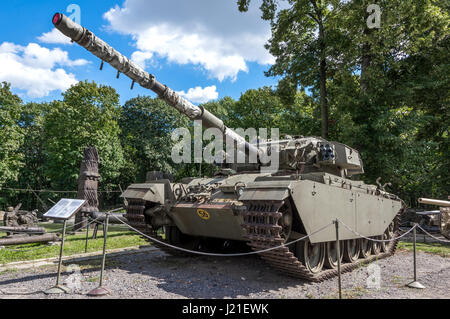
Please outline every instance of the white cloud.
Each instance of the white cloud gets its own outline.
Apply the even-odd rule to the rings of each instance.
[[[151,59],[153,57],[153,53],[149,52],[136,51],[132,54],[131,59],[132,61],[141,67],[144,68],[146,67],[146,61]]]
[[[26,46],[17,45],[9,42],[3,42],[0,46],[0,80],[10,82],[13,87],[18,89],[25,90],[28,96],[40,98],[49,95],[50,92],[56,90],[65,90],[78,82],[72,73],[68,73],[62,67],[67,66],[71,67],[84,65],[89,62],[82,59],[74,60],[70,60],[67,52],[58,48],[50,50],[35,43],[31,43]]]
[[[183,91],[176,92],[178,93],[182,96],[189,100],[190,102],[199,103],[203,103],[208,102],[208,101],[217,99],[219,95],[217,91],[216,90],[216,86],[213,85],[208,87],[202,88],[198,86],[194,88],[190,88],[187,93]]]
[[[49,32],[45,33],[38,37],[37,38],[40,42],[44,43],[55,44],[72,44],[71,40],[70,39],[55,28],[53,28],[53,30]]]
[[[110,30],[132,35],[140,56],[146,52],[152,59],[155,53],[171,62],[182,64],[192,64],[201,66],[210,76],[222,81],[227,78],[234,81],[240,71],[248,72],[248,62],[256,62],[260,64],[272,64],[274,59],[263,46],[270,37],[270,26],[268,22],[262,20],[258,6],[251,6],[248,13],[239,13],[236,1],[208,0],[172,0],[153,2],[142,0],[125,0],[123,7],[115,6],[103,15],[109,22]]]

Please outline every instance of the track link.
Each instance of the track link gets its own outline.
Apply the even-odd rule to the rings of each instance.
[[[279,246],[287,241],[280,236],[281,227],[278,222],[282,215],[279,211],[284,204],[284,201],[247,201],[243,204],[248,208],[241,213],[244,221],[242,225],[246,235],[247,243],[254,251],[258,251]],[[260,257],[273,267],[285,274],[310,281],[319,282],[332,278],[338,275],[337,269],[326,269],[317,274],[310,272],[296,256],[290,251],[288,246],[284,246],[265,252],[259,253]],[[386,252],[372,255],[367,258],[358,260],[352,263],[341,263],[341,273],[349,272],[363,265],[370,263],[376,260],[392,256],[395,252],[398,243],[398,239],[390,242]],[[394,237],[398,237],[399,233],[398,226],[398,219],[402,209],[396,217]]]

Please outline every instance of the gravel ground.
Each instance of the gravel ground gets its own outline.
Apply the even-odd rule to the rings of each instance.
[[[337,298],[337,278],[320,283],[311,283],[281,275],[271,269],[256,256],[234,258],[194,257],[183,258],[169,256],[159,250],[152,253],[141,253],[115,257],[107,259],[104,286],[110,290],[111,294],[105,298],[247,298],[275,299],[292,298]],[[421,290],[404,287],[413,279],[413,253],[399,250],[393,257],[381,260],[342,276],[343,292],[345,298],[450,298],[450,258],[418,252],[418,280],[428,288]],[[45,267],[23,271],[9,271],[0,274],[0,298],[87,298],[86,293],[98,285],[100,260],[86,264],[79,264],[80,272],[66,268],[60,280],[72,288],[72,293],[50,297],[44,294],[40,290],[53,286],[56,280],[56,266]],[[368,287],[367,283],[370,272],[373,277],[379,269],[380,275],[380,289]]]

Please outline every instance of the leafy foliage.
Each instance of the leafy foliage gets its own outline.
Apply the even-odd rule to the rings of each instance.
[[[76,189],[79,167],[83,157],[83,149],[87,146],[96,146],[101,160],[100,166],[101,184],[105,189],[117,185],[121,170],[124,164],[123,153],[119,137],[120,129],[118,123],[120,112],[119,97],[115,90],[106,86],[99,86],[94,82],[80,82],[76,85],[71,87],[63,94],[64,100],[52,102],[44,121],[45,139],[44,144],[47,154],[47,159],[44,169],[51,182],[52,189]]]
[[[15,180],[18,174],[20,167],[23,166],[23,154],[18,151],[20,146],[23,141],[23,132],[19,124],[20,113],[22,109],[22,101],[18,96],[11,93],[9,84],[5,83],[0,84],[0,186],[9,181]]]
[[[169,106],[162,100],[139,96],[126,102],[121,111],[121,116],[119,122],[121,129],[121,139],[122,145],[125,155],[125,165],[122,171],[122,182],[130,183],[139,181],[144,182],[147,171],[161,171],[169,173],[176,173],[178,167],[171,161],[171,150],[174,143],[171,139],[171,134],[174,129],[178,127],[188,127],[189,121],[175,110]]]
[[[310,91],[316,105],[323,104],[324,92],[330,112],[330,138],[350,145],[360,150],[365,166],[365,181],[373,184],[378,176],[393,183],[392,190],[408,200],[409,204],[415,205],[417,197],[424,194],[428,196],[444,198],[450,193],[448,168],[450,155],[448,138],[449,114],[449,21],[448,2],[425,0],[335,1],[317,0],[263,0],[261,5],[262,19],[271,20],[272,34],[267,47],[277,61],[266,74],[283,76],[276,89],[284,102],[289,102],[299,86]],[[378,4],[382,11],[380,29],[369,29],[367,23],[367,6],[373,3]],[[326,91],[320,90],[320,63],[324,58],[326,65]],[[239,0],[238,10],[247,11],[251,0]],[[324,34],[321,38],[320,25],[322,23]]]

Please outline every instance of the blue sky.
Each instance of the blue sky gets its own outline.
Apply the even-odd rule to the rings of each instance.
[[[230,96],[236,99],[247,90],[277,83],[276,79],[264,77],[264,71],[268,70],[273,59],[263,46],[270,36],[270,27],[266,21],[261,20],[257,4],[247,13],[238,12],[236,1],[208,0],[168,0],[164,2],[153,0],[86,1],[51,1],[11,0],[2,2],[0,17],[1,35],[0,44],[0,80],[12,83],[12,90],[25,101],[47,101],[61,98],[61,92],[77,81],[86,80],[112,86],[120,93],[122,103],[137,95],[155,95],[137,85],[130,91],[131,81],[123,75],[117,80],[115,71],[109,66],[105,66],[103,71],[99,71],[100,61],[86,50],[75,44],[65,44],[54,30],[50,19],[56,11],[71,16],[67,9],[70,4],[77,4],[80,9],[81,24],[124,54],[144,66],[147,71],[154,74],[159,81],[179,92],[196,104],[212,99]]]

